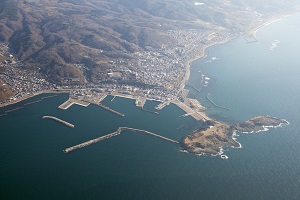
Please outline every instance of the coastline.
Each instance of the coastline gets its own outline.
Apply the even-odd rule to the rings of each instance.
[[[70,92],[64,91],[50,90],[46,90],[44,91],[43,91],[29,95],[24,96],[15,100],[16,101],[12,101],[7,103],[0,104],[0,108],[3,108],[7,106],[16,104],[23,101],[39,95],[44,94],[55,94],[68,93]]]
[[[292,15],[296,14],[300,12],[300,8],[295,8],[295,9],[288,12],[281,13],[273,16],[269,18],[264,21],[263,20],[261,24],[256,26],[249,31],[248,34],[249,35],[254,36],[252,37],[256,38],[256,35],[258,31],[262,28],[271,24],[275,22],[283,19]]]
[[[233,38],[230,38],[220,42],[211,44],[206,46],[201,50],[202,52],[198,55],[192,58],[189,58],[186,63],[186,70],[184,80],[183,78],[182,83],[181,90],[177,92],[179,92],[183,90],[189,80],[190,76],[190,68],[192,63],[196,61],[205,57],[206,55],[206,50],[211,47],[218,45],[224,44],[237,38],[237,37]],[[293,10],[289,12],[291,13],[287,13],[287,12],[276,15],[273,16],[259,24],[255,25],[255,27],[246,32],[242,35],[238,36],[239,37],[245,35],[250,35],[256,38],[256,34],[259,30],[265,26],[269,25],[274,22],[275,22],[284,18],[300,12],[300,8],[296,8]],[[68,89],[62,91],[52,90],[47,90],[36,93],[29,95],[24,96],[13,101],[6,103],[0,103],[0,108],[15,104],[20,102],[31,98],[42,94],[69,93]],[[129,98],[122,95],[114,95],[112,96],[117,96],[125,98]],[[146,99],[149,100],[155,100],[153,99]],[[129,97],[131,98],[129,99],[135,99],[133,98]]]

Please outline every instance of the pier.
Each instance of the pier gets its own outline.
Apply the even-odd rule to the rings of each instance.
[[[208,93],[206,97],[208,100],[209,101],[216,107],[227,110],[231,110],[230,109],[219,105],[214,102],[214,101],[210,99],[210,93]]]
[[[63,124],[73,128],[76,127],[74,125],[70,123],[55,117],[51,116],[44,116],[41,118],[46,119],[52,119]]]
[[[111,99],[111,103],[115,98],[116,96],[115,96]]]
[[[63,150],[64,153],[68,153],[77,149],[79,149],[90,145],[101,141],[118,135],[121,134],[122,131],[125,130],[136,132],[145,133],[150,135],[164,140],[170,142],[177,144],[179,144],[179,142],[163,136],[159,135],[156,134],[145,130],[138,129],[126,127],[119,127],[118,130],[112,133],[102,136],[99,137],[88,141],[71,147],[67,148]]]

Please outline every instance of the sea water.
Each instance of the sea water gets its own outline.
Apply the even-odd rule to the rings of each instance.
[[[123,118],[92,104],[86,108],[75,105],[64,111],[56,108],[67,99],[67,95],[60,95],[9,113],[5,116],[0,117],[0,199],[152,199],[250,199],[300,199],[300,129],[299,125],[300,113],[300,78],[299,36],[300,28],[300,14],[283,19],[261,29],[257,32],[258,43],[248,43],[242,38],[210,48],[207,57],[191,64],[191,76],[189,84],[201,89],[201,94],[191,89],[189,97],[198,99],[207,109],[207,114],[211,117],[230,124],[241,122],[257,115],[269,115],[289,120],[290,125],[257,134],[239,135],[238,140],[242,145],[242,149],[224,149],[229,160],[223,160],[219,157],[199,156],[178,151],[178,145],[141,133],[126,131],[119,135],[67,154],[63,154],[63,149],[115,131],[120,126],[144,129],[178,141],[188,133],[202,126],[190,117],[180,117],[184,112],[172,104],[159,111],[159,115],[145,112],[135,106],[133,100],[107,97],[103,103],[124,114]],[[51,115],[75,124],[74,129],[48,119],[41,119],[45,115]],[[21,106],[25,103],[37,100],[46,95],[42,95],[0,110],[0,115],[6,111]],[[214,102],[231,110],[226,110],[214,107],[205,97],[209,93]],[[152,111],[159,102],[147,102],[146,109]],[[207,84],[202,81],[202,75],[209,77]],[[211,62],[205,62],[215,57]]]

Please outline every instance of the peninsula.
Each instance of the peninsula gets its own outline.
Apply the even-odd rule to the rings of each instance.
[[[192,153],[199,154],[209,154],[213,155],[222,154],[222,147],[231,147],[236,148],[241,147],[241,144],[237,142],[235,137],[236,132],[243,133],[252,133],[269,130],[267,128],[275,128],[280,127],[283,125],[287,125],[289,121],[268,116],[259,116],[250,119],[242,123],[239,123],[235,125],[227,125],[227,124],[215,121],[207,121],[206,123],[207,125],[189,134],[182,139],[181,144],[181,149]]]

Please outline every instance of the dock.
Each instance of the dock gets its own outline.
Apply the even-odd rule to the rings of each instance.
[[[119,127],[118,130],[112,133],[102,136],[99,137],[77,145],[67,148],[63,150],[64,153],[68,153],[75,150],[85,147],[90,145],[110,138],[121,134],[122,131],[125,130],[136,132],[145,133],[150,135],[164,140],[170,142],[177,144],[179,144],[179,142],[163,136],[159,135],[156,134],[149,131],[127,127]]]
[[[70,123],[55,117],[51,116],[44,116],[41,118],[46,119],[52,119],[63,124],[68,126],[72,128],[76,127],[74,125]]]
[[[210,94],[209,92],[206,97],[208,101],[214,105],[216,107],[227,110],[231,110],[228,108],[224,107],[217,104],[212,100],[211,101]]]

